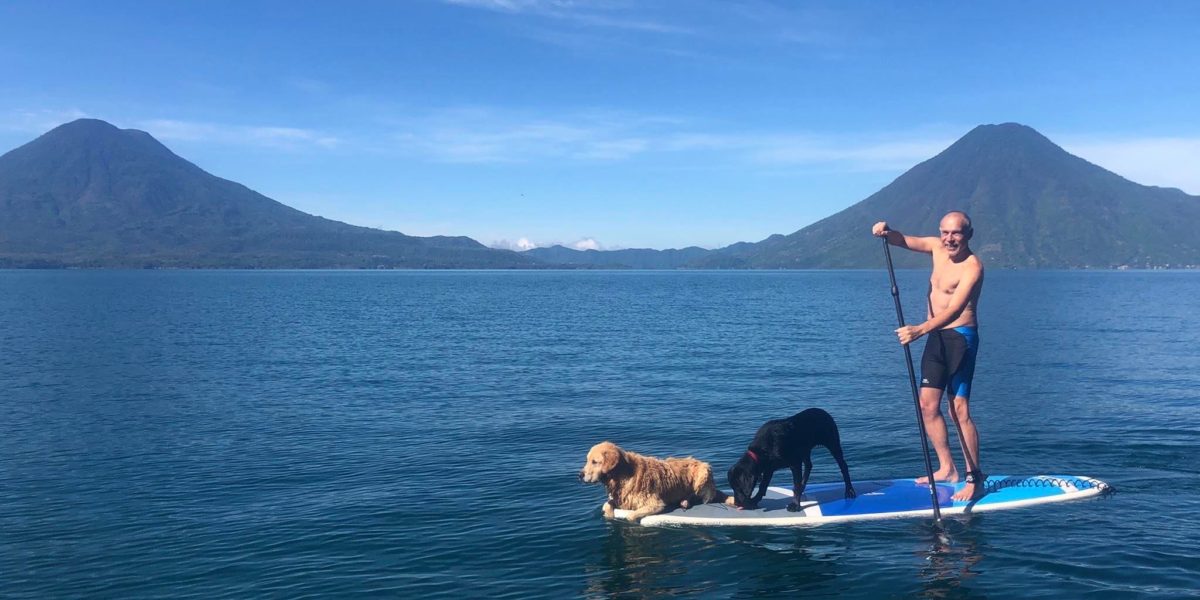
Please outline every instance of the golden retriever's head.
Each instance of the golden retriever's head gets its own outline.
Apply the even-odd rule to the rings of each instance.
[[[606,441],[592,447],[587,454],[585,465],[579,473],[580,480],[587,483],[601,482],[606,480],[609,475],[624,461],[624,453],[616,444]]]

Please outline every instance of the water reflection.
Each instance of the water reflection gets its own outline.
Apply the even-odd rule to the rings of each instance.
[[[597,561],[586,565],[586,579],[585,596],[593,598],[626,596],[637,597],[654,597],[672,595],[682,590],[676,587],[680,580],[687,578],[688,565],[679,558],[690,547],[678,538],[687,533],[671,529],[643,527],[619,521],[607,522],[608,535],[604,537]]]
[[[585,596],[593,598],[624,597],[673,597],[677,595],[783,597],[800,593],[830,593],[838,588],[838,578],[845,575],[843,562],[848,552],[846,541],[842,536],[829,536],[805,529],[720,528],[716,529],[643,527],[612,521],[599,552],[586,568]]]
[[[828,529],[791,528],[763,530],[739,529],[727,530],[724,543],[728,545],[740,544],[739,555],[746,558],[739,566],[737,595],[757,597],[788,597],[800,594],[813,595],[829,594],[838,589],[839,579],[845,575],[849,538],[844,531]]]
[[[968,584],[980,574],[975,567],[983,560],[987,547],[983,534],[982,519],[980,514],[944,519],[940,527],[934,527],[931,522],[921,524],[927,539],[914,553],[924,563],[918,574],[921,584],[919,595],[926,598],[965,598],[984,595],[972,591]]]

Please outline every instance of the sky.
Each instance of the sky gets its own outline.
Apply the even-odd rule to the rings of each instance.
[[[9,1],[0,4],[0,153],[17,147],[58,125],[84,116],[147,132],[196,165],[302,211],[353,224],[419,235],[464,235],[495,247],[567,246],[598,249],[716,247],[790,233],[857,203],[982,123],[1019,122],[1033,127],[1075,154],[1139,183],[1200,191],[1200,2],[816,2],[601,0],[427,0],[308,2]]]

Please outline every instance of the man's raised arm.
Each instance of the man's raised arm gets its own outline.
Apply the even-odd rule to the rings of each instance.
[[[937,237],[927,237],[907,236],[898,231],[890,229],[888,225],[885,221],[880,221],[873,226],[872,230],[872,234],[878,237],[885,237],[889,244],[914,251],[926,253],[932,253],[939,241]]]

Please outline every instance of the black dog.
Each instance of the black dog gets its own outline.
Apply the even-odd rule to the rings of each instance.
[[[838,429],[831,415],[820,408],[810,408],[786,419],[777,419],[766,422],[757,432],[747,451],[728,472],[728,480],[733,489],[736,506],[754,509],[764,496],[775,471],[789,466],[794,479],[793,498],[787,507],[789,511],[800,511],[800,501],[812,469],[811,450],[818,444],[828,449],[840,468],[845,484],[845,498],[856,498],[842,450]],[[761,480],[758,491],[752,499],[753,486]]]

